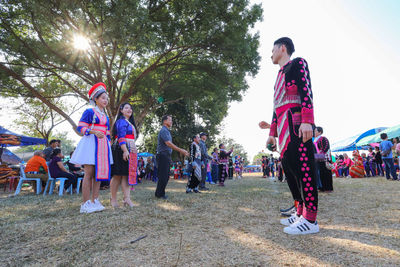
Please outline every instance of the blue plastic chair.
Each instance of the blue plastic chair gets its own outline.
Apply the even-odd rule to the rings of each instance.
[[[80,188],[81,182],[83,179],[83,177],[78,177],[77,182],[77,189],[76,193],[79,194],[80,192]]]
[[[36,194],[40,194],[41,192],[41,187],[42,189],[41,183],[41,179],[39,178],[27,178],[25,174],[25,167],[22,163],[20,166],[20,179],[14,195],[16,196],[17,195],[20,193],[22,186],[23,183],[27,181],[36,181],[36,188],[37,186]]]
[[[59,177],[61,178],[51,178],[49,173],[49,178],[46,184],[46,186],[43,194],[46,195],[47,190],[49,187],[48,193],[50,195],[52,195],[55,187],[56,182],[58,181],[60,182],[59,187],[59,196],[62,196],[63,194],[65,181],[69,179],[68,178]],[[72,184],[67,190],[71,195],[72,193]],[[49,186],[49,184],[50,185],[50,189]]]
[[[59,196],[62,196],[63,194],[65,181],[69,179],[67,178],[62,177],[58,178],[52,178],[50,174],[50,171],[48,171],[48,180],[45,187],[43,194],[44,195],[46,195],[47,189],[49,189],[48,194],[51,195],[53,193],[56,182],[58,181],[60,182],[59,187]],[[71,195],[73,193],[72,184],[67,190],[67,193],[68,191]],[[49,162],[47,162],[48,167],[49,166]],[[50,184],[50,189],[49,187]]]

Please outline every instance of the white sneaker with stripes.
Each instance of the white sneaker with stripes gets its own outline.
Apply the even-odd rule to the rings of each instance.
[[[317,233],[319,232],[319,226],[316,220],[315,223],[311,223],[303,217],[301,215],[301,219],[298,220],[294,223],[289,226],[284,228],[284,232],[291,235],[303,235]]]
[[[95,212],[103,211],[105,208],[98,199],[95,199],[93,205],[93,209],[94,207]]]
[[[302,218],[302,216],[298,217],[296,213],[292,214],[289,218],[281,219],[280,222],[282,225],[289,226],[291,225]]]

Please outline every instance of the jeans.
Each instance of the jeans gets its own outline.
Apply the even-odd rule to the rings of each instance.
[[[369,168],[372,174],[372,176],[376,176],[376,163],[374,162],[369,162]]]
[[[397,179],[396,170],[394,166],[394,163],[393,158],[383,158],[383,161],[385,165],[386,178],[389,179],[391,174],[394,180],[396,180]]]
[[[383,170],[382,163],[378,163],[376,164],[377,168],[377,175],[382,176],[384,176],[384,172]]]
[[[219,166],[216,164],[212,164],[211,167],[211,171],[212,181],[215,183],[217,183],[219,179],[218,178],[219,170]]]
[[[342,171],[342,175],[345,177],[349,176],[349,167],[344,167]]]

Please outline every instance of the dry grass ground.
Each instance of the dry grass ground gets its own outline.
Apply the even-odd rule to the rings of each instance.
[[[278,211],[280,207],[286,207],[292,202],[286,183],[280,183],[254,176],[248,176],[241,180],[229,180],[224,188],[213,186],[211,191],[200,194],[185,194],[183,181],[170,181],[168,188],[169,201],[156,200],[153,196],[155,185],[149,181],[139,185],[132,195],[137,207],[131,210],[126,208],[115,210],[109,209],[109,191],[102,191],[101,198],[107,209],[100,213],[83,215],[78,213],[81,196],[69,195],[60,198],[56,195],[48,196],[23,195],[12,198],[0,198],[0,230],[1,234],[0,265],[7,266],[156,266],[400,266],[400,182],[388,181],[383,178],[355,179],[334,179],[335,193],[320,195],[320,234],[305,236],[289,236],[283,233]],[[143,235],[147,237],[133,244],[129,242]]]

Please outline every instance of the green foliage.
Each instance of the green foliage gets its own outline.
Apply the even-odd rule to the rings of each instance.
[[[0,58],[0,84],[2,97],[36,97],[58,113],[72,125],[76,126],[66,111],[53,105],[52,99],[72,95],[86,102],[88,87],[101,80],[106,83],[110,98],[108,113],[112,120],[116,115],[119,104],[128,100],[134,105],[137,122],[140,127],[147,118],[157,119],[163,111],[185,111],[182,121],[186,122],[191,118],[196,118],[196,124],[214,130],[226,114],[229,102],[240,99],[247,86],[245,75],[254,75],[258,72],[260,58],[257,51],[259,44],[259,34],[251,34],[250,30],[262,16],[261,5],[250,6],[248,0],[184,0],[180,1],[140,0],[92,0],[88,1],[30,0],[18,0],[0,3]],[[78,34],[90,39],[90,49],[78,51],[74,46],[74,37]],[[193,124],[182,126],[183,122],[175,130],[185,132],[182,138],[186,140]],[[182,114],[174,114],[179,122]]]
[[[266,156],[270,157],[271,153],[267,153],[263,151],[261,152],[260,152],[256,155],[253,157],[253,164],[256,165],[261,165],[261,162],[262,156]]]

